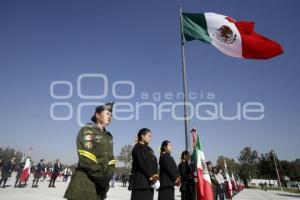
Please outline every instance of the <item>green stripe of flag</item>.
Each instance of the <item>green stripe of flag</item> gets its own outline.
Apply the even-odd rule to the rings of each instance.
[[[182,21],[183,31],[184,37],[186,41],[190,41],[196,39],[197,39],[210,44],[212,41],[212,40],[209,36],[209,34],[207,30],[207,25],[205,17],[206,16],[202,13],[182,13]]]

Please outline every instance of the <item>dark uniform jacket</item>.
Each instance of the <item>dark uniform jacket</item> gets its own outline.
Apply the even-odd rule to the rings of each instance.
[[[174,187],[176,179],[179,177],[179,174],[176,163],[169,153],[163,153],[160,157],[159,162],[160,168],[159,172],[160,176],[160,188],[170,187]]]
[[[62,170],[62,167],[60,163],[58,164],[59,163],[55,163],[53,168],[53,172],[52,173],[57,176],[59,175]]]
[[[39,163],[36,168],[36,169],[34,173],[34,177],[35,179],[39,179],[41,177],[42,173],[45,169],[45,166],[41,163]]]
[[[180,172],[181,182],[180,191],[185,192],[190,191],[192,186],[192,184],[191,184],[193,180],[192,175],[192,170],[188,163],[186,162],[181,162],[178,166],[179,174]]]
[[[77,150],[79,159],[77,168],[73,174],[69,185],[65,193],[64,198],[68,199],[77,200],[95,200],[101,196],[105,195],[109,188],[109,182],[115,172],[115,166],[116,160],[114,160],[113,151],[113,138],[111,134],[105,130],[102,130],[94,124],[88,124],[79,131],[77,138]]]
[[[8,161],[4,161],[2,165],[1,174],[1,176],[6,178],[10,176],[12,172],[13,168],[13,164],[15,164],[10,160],[6,160]]]
[[[151,183],[149,180],[149,178],[156,174],[158,174],[158,166],[157,159],[154,154],[153,150],[147,145],[141,144],[142,143],[137,143],[134,147],[132,151],[132,156],[133,160],[132,167],[132,173],[131,186],[132,190],[143,189],[150,189],[151,187]]]
[[[42,163],[39,163],[36,168],[36,172],[41,173],[42,173],[42,172],[44,169],[44,167]]]

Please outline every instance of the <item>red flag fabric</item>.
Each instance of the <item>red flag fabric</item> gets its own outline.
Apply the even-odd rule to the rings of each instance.
[[[30,174],[31,160],[31,158],[29,157],[27,157],[25,163],[25,165],[22,171],[20,178],[20,184],[21,184],[25,183],[28,178]]]
[[[193,152],[192,156],[193,162],[197,171],[197,181],[196,185],[197,195],[197,200],[214,200],[213,195],[212,186],[208,170],[206,164],[205,157],[203,151],[201,147],[200,141],[196,131],[196,129],[192,129],[191,134],[192,132],[193,140]]]

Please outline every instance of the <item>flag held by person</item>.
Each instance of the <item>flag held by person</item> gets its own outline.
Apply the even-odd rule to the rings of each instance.
[[[211,182],[208,170],[206,164],[205,158],[198,135],[195,128],[194,127],[191,131],[193,139],[193,150],[192,159],[195,166],[195,170],[197,171],[197,176],[196,180],[197,180],[196,186],[197,196],[197,200],[213,200],[213,194]]]
[[[226,187],[226,191],[227,191],[226,193],[228,194],[228,198],[231,199],[233,196],[233,190],[231,181],[231,177],[229,175],[226,162],[224,158],[224,165],[225,177],[227,182]]]
[[[20,182],[21,184],[25,183],[28,178],[30,174],[31,162],[31,158],[29,155],[25,160],[25,164],[20,177]]]

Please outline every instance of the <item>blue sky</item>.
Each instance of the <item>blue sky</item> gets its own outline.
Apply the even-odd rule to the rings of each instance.
[[[135,86],[134,97],[125,101],[133,104],[145,102],[139,95],[144,92],[151,93],[182,92],[180,41],[178,7],[176,0],[157,1],[136,0],[120,1],[88,1],[68,0],[20,1],[2,0],[0,4],[0,89],[1,93],[0,108],[0,147],[9,146],[25,152],[32,146],[33,150],[32,155],[35,162],[42,158],[52,161],[59,157],[63,163],[75,163],[77,159],[75,140],[79,127],[77,120],[77,108],[80,103],[114,101],[123,102],[112,95],[113,83],[123,80],[131,81]],[[300,80],[299,13],[299,2],[290,0],[284,1],[259,0],[245,1],[190,0],[183,2],[183,11],[188,12],[214,12],[231,16],[238,20],[254,20],[256,31],[278,42],[284,47],[285,53],[273,59],[261,61],[236,59],[226,56],[210,45],[195,41],[185,44],[188,84],[188,90],[205,94],[212,91],[216,96],[212,102],[224,104],[224,112],[234,115],[238,101],[243,103],[254,101],[261,102],[265,109],[265,118],[259,121],[239,120],[228,121],[222,120],[205,121],[193,118],[190,124],[198,129],[207,159],[215,161],[218,155],[237,157],[241,149],[247,145],[263,153],[273,149],[278,153],[280,159],[292,159],[299,158],[300,132],[299,124]],[[134,136],[140,128],[147,127],[153,130],[153,139],[151,146],[156,150],[164,139],[168,139],[173,143],[174,149],[173,155],[178,162],[180,152],[184,149],[184,125],[182,121],[177,121],[167,114],[163,114],[163,120],[154,120],[149,109],[141,110],[140,119],[125,121],[115,120],[108,128],[114,136],[115,154],[119,153],[120,146],[132,143]],[[108,80],[108,95],[104,98],[87,100],[79,97],[77,91],[77,78],[82,74],[104,74]],[[69,81],[73,87],[73,95],[68,99],[53,99],[50,94],[50,86],[53,81]],[[70,120],[57,121],[50,118],[50,105],[56,102],[70,104],[74,110]],[[82,93],[92,95],[101,94],[103,83],[98,79],[85,79],[82,83]],[[81,119],[87,123],[94,110],[91,106],[83,109]],[[56,87],[55,93],[59,95],[69,94],[64,84]],[[57,116],[69,115],[66,108],[61,107],[55,110]],[[126,95],[130,92],[128,87],[121,88],[118,93]],[[191,100],[194,105],[207,99]],[[158,105],[166,100],[156,101],[149,99]],[[182,110],[178,109],[178,115],[182,114]],[[182,99],[175,99],[176,103]]]

